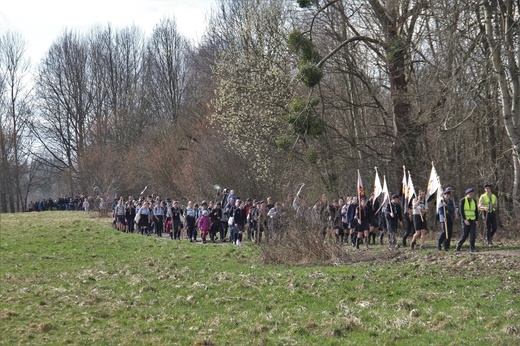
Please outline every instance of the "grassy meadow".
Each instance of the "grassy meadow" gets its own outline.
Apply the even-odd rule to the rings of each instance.
[[[86,216],[81,212],[44,212],[0,215],[0,344],[55,345],[315,345],[520,345],[520,247],[513,243],[470,255],[465,247],[462,253],[438,252],[429,240],[430,248],[424,251],[399,250],[389,257],[383,246],[373,246],[368,252],[381,253],[380,259],[334,266],[310,266],[266,265],[262,263],[262,250],[247,241],[241,248],[228,244],[200,244],[121,233],[111,227],[110,220]],[[345,251],[362,254],[367,252],[346,247]]]

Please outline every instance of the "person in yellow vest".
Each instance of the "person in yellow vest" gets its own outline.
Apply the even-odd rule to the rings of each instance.
[[[492,193],[492,184],[484,184],[485,193],[480,196],[479,200],[478,207],[481,212],[486,224],[486,235],[488,246],[493,246],[492,239],[497,229],[497,219],[496,215],[497,205],[497,199],[496,195]]]
[[[470,252],[476,252],[475,244],[476,240],[476,231],[478,223],[478,208],[477,203],[474,198],[475,194],[474,188],[468,188],[465,192],[465,197],[460,200],[459,207],[459,212],[462,223],[463,231],[461,237],[456,246],[456,251],[460,251],[461,247],[469,235],[470,238]]]

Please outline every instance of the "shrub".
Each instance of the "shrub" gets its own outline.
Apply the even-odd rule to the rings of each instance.
[[[266,235],[261,246],[263,263],[274,264],[286,263],[311,265],[322,264],[334,264],[351,262],[351,258],[340,244],[336,244],[333,239],[324,240],[320,226],[306,219],[292,219],[287,221],[278,234]]]

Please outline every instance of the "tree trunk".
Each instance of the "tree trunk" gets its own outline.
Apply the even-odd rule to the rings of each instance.
[[[501,94],[502,108],[502,120],[504,124],[507,136],[511,142],[513,165],[513,184],[512,195],[514,216],[518,217],[520,206],[518,201],[520,184],[520,131],[519,127],[520,117],[520,76],[515,54],[518,50],[514,42],[515,30],[518,31],[518,24],[514,27],[513,12],[514,5],[512,0],[502,0],[494,9],[493,4],[489,1],[484,1],[485,16],[485,24],[486,36],[491,52],[491,59],[496,75]],[[503,46],[498,44],[498,40],[503,41]],[[508,74],[510,78],[508,82]]]

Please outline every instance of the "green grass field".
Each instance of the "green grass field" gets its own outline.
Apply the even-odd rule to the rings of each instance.
[[[89,217],[79,212],[45,212],[39,213],[1,215],[0,234],[0,344],[169,345],[520,345],[520,260],[518,243],[471,255],[466,251],[457,254],[433,251],[433,240],[429,250],[413,252],[407,249],[387,258],[383,247],[375,246],[368,251],[381,253],[380,260],[334,266],[263,265],[261,249],[246,241],[242,247],[225,244],[200,244],[121,233],[112,228],[109,220]],[[356,252],[348,246],[345,251]]]

